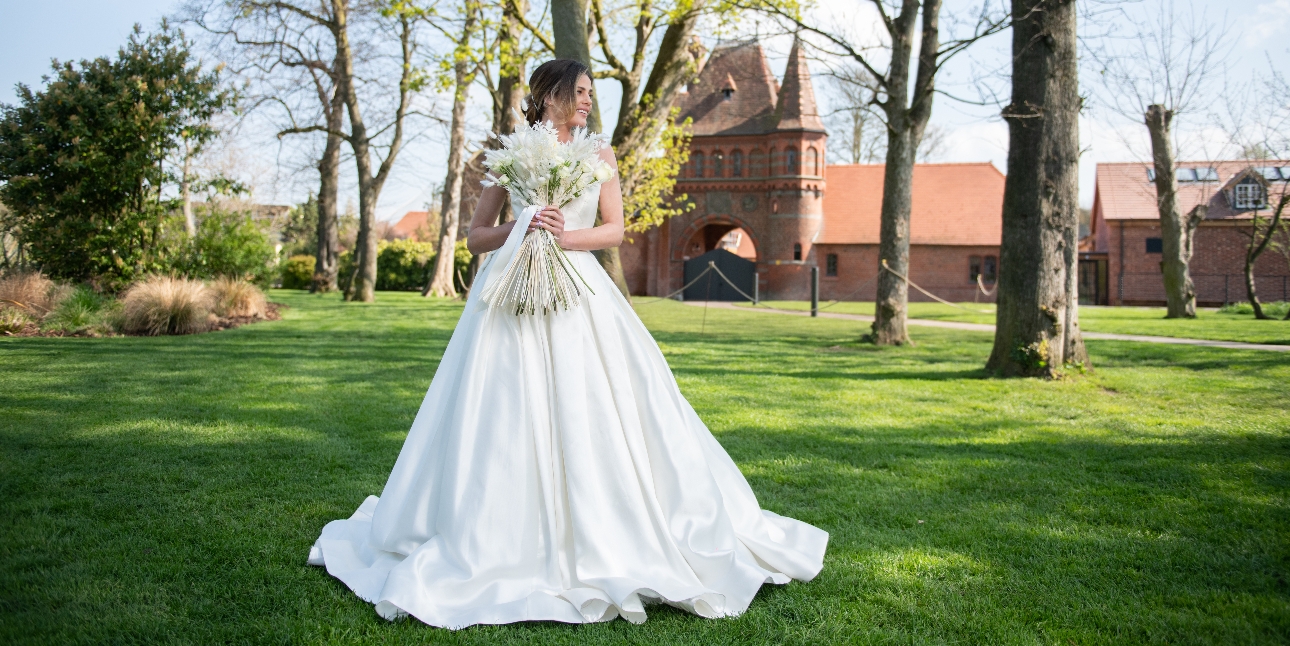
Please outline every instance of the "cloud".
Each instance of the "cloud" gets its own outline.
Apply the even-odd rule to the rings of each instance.
[[[1256,7],[1256,16],[1249,28],[1250,43],[1261,43],[1271,36],[1278,34],[1283,34],[1290,19],[1290,0],[1272,0]]]

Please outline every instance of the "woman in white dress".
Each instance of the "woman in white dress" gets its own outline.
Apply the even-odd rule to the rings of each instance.
[[[620,615],[637,624],[645,620],[644,602],[665,602],[708,618],[744,613],[762,584],[812,579],[821,570],[828,534],[814,526],[762,510],[744,477],[683,397],[656,343],[590,251],[620,245],[623,234],[622,198],[615,178],[561,208],[547,207],[529,225],[550,230],[594,292],[571,309],[544,315],[520,315],[481,303],[473,290],[381,496],[369,496],[349,519],[329,522],[311,549],[308,563],[323,566],[388,619],[411,615],[428,624],[449,628],[538,620],[576,623],[606,621]],[[532,73],[526,119],[551,121],[566,142],[572,128],[585,127],[593,90],[586,67],[575,61],[554,59]],[[501,249],[516,223],[495,225],[506,194],[501,187],[485,188],[470,225],[469,246],[476,254]],[[476,285],[501,268],[485,261]],[[616,169],[612,151],[606,146],[601,157]],[[598,205],[603,224],[594,226]]]

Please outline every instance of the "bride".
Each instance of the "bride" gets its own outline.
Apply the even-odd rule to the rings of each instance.
[[[624,229],[619,181],[613,178],[562,208],[547,206],[526,227],[551,231],[593,292],[571,309],[544,315],[520,315],[484,304],[473,290],[381,496],[369,496],[350,518],[328,523],[309,553],[309,564],[323,566],[389,620],[410,615],[426,623],[447,628],[537,620],[577,623],[608,621],[620,615],[636,624],[645,620],[644,603],[663,602],[708,618],[735,616],[745,611],[762,584],[812,579],[821,570],[828,534],[814,526],[761,509],[746,480],[682,395],[656,343],[590,251],[620,245]],[[566,142],[573,128],[585,127],[593,99],[587,67],[573,60],[551,60],[533,71],[525,116],[530,124],[548,120]],[[484,189],[470,225],[469,248],[477,254],[501,249],[517,222],[496,225],[506,194],[500,186]],[[503,267],[484,264],[476,284]],[[614,153],[606,146],[601,157],[615,169]],[[603,224],[594,225],[598,205]]]

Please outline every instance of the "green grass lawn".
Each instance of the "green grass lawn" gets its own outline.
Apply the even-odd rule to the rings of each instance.
[[[1059,382],[986,379],[982,366],[991,344],[989,334],[920,328],[914,349],[858,345],[856,322],[710,310],[667,302],[639,307],[692,403],[749,478],[764,507],[817,525],[832,533],[824,570],[814,582],[765,587],[744,616],[708,621],[665,607],[651,607],[648,623],[577,626],[541,623],[444,631],[412,621],[388,623],[323,570],[304,565],[308,548],[327,521],[349,515],[366,495],[380,492],[460,311],[460,304],[382,292],[376,305],[342,304],[335,298],[276,291],[273,298],[289,304],[283,320],[187,338],[0,338],[0,643],[716,644],[720,643],[1283,644],[1290,641],[1290,361],[1280,354],[1090,340],[1096,374]]]
[[[1080,306],[1080,321],[1084,331],[1093,332],[1162,336],[1269,344],[1290,344],[1290,321],[1276,320],[1256,320],[1253,315],[1221,312],[1213,308],[1201,308],[1196,319],[1165,319],[1165,308]],[[960,308],[933,302],[914,302],[909,304],[910,318],[977,323],[994,325],[994,303],[962,303]],[[828,307],[822,311],[873,316],[873,302],[825,302],[820,305]],[[783,309],[809,310],[809,301],[763,301],[767,305]],[[925,327],[910,331],[917,338],[924,334]],[[745,302],[736,305],[750,306]]]

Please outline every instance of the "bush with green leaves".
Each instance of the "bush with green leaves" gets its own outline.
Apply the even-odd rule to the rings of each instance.
[[[383,291],[414,291],[424,289],[428,283],[437,258],[436,247],[433,243],[417,242],[409,240],[381,241],[378,245],[376,289]],[[454,274],[459,290],[465,290],[460,279],[466,277],[472,257],[464,239],[456,243],[454,250]],[[342,290],[346,290],[354,271],[354,254],[347,250],[339,256],[339,285]]]
[[[173,269],[191,278],[232,277],[267,287],[275,271],[270,264],[276,257],[276,252],[265,231],[254,221],[249,213],[215,207],[203,213],[199,219],[197,233],[183,252],[177,256]]]
[[[197,151],[217,133],[210,123],[213,116],[231,105],[235,97],[220,87],[219,72],[203,70],[182,33],[163,23],[160,32],[145,36],[137,27],[115,59],[106,58],[54,65],[53,75],[39,92],[19,84],[17,104],[0,108],[0,197],[10,209],[5,231],[16,232],[29,262],[54,278],[80,281],[93,280],[111,290],[120,289],[139,276],[168,269],[165,222],[174,205],[160,197],[165,186],[176,184],[175,165],[163,162],[183,150]]]
[[[287,259],[281,266],[281,287],[285,289],[308,289],[311,285],[312,277],[316,263],[316,257],[308,255],[294,255]]]
[[[381,241],[378,246],[376,289],[384,291],[410,291],[422,289],[427,283],[435,254],[435,244],[408,240],[395,240],[393,241]]]

